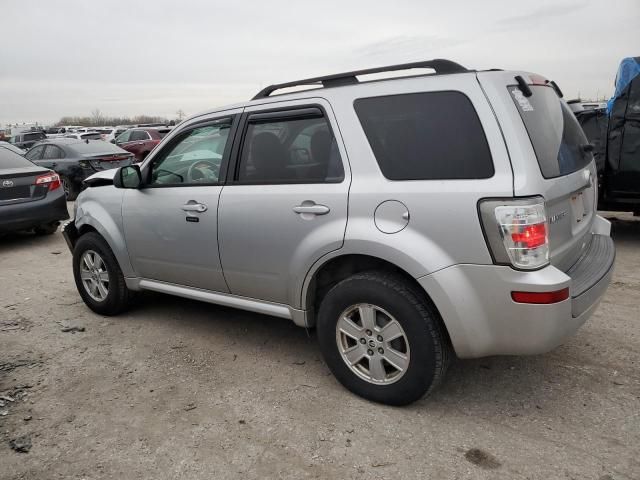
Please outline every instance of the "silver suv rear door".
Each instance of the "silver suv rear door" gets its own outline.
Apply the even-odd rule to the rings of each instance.
[[[239,140],[234,157],[237,163],[221,193],[219,213],[219,231],[220,253],[225,278],[232,294],[300,307],[299,286],[312,265],[322,256],[342,246],[346,227],[348,194],[351,177],[346,155],[330,105],[325,99],[315,98],[245,107],[244,121],[237,136]]]
[[[514,173],[514,196],[532,196],[539,195],[544,198],[549,226],[550,262],[562,270],[566,270],[575,263],[588,246],[597,205],[597,177],[592,154],[588,150],[588,141],[575,117],[564,100],[560,98],[552,86],[543,77],[525,72],[478,72],[478,79],[497,115],[506,140]],[[521,76],[527,86],[518,85],[517,76]]]

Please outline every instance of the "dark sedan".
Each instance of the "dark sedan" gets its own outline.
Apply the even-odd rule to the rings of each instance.
[[[129,165],[134,162],[134,155],[110,143],[99,140],[83,140],[68,138],[47,139],[35,145],[25,156],[36,164],[56,171],[60,176],[64,191],[68,200],[74,200],[82,189],[82,181],[96,172]]]
[[[51,234],[55,232],[60,221],[69,218],[65,198],[59,176],[51,170],[35,165],[25,158],[5,148],[0,148],[0,233],[24,230],[33,230],[38,234]]]

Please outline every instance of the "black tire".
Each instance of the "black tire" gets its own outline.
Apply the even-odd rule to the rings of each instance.
[[[79,293],[85,303],[90,309],[99,314],[109,316],[116,315],[124,311],[129,307],[132,294],[126,286],[123,274],[115,257],[111,249],[105,240],[98,234],[94,232],[90,232],[80,237],[75,245],[73,253],[73,271],[76,285]],[[82,260],[82,255],[88,250],[92,250],[99,254],[103,261],[108,275],[108,290],[105,300],[98,301],[90,296],[82,282],[80,275],[80,263]]]
[[[34,228],[34,233],[37,235],[50,235],[56,232],[58,228],[59,224],[59,222],[53,222],[53,223],[41,225],[37,227]]]
[[[355,394],[373,401],[391,405],[404,405],[414,402],[431,392],[441,383],[449,363],[451,349],[438,314],[428,301],[425,296],[401,277],[393,274],[381,272],[367,272],[354,275],[338,283],[326,294],[320,306],[317,323],[318,337],[322,353],[330,369],[340,383]],[[371,383],[355,374],[342,358],[336,339],[336,328],[339,317],[347,308],[360,303],[375,305],[382,308],[396,319],[404,331],[410,347],[409,363],[403,375],[393,383],[383,385]]]
[[[79,186],[73,183],[69,178],[65,176],[60,176],[65,195],[67,201],[72,201],[76,199],[80,192]]]

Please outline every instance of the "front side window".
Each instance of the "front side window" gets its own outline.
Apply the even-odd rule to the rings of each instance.
[[[117,136],[116,141],[116,143],[125,143],[129,141],[131,135],[131,131],[129,130],[128,130]]]
[[[54,145],[47,145],[44,152],[43,159],[59,159],[63,157],[62,150],[61,152],[60,148]]]
[[[390,180],[429,180],[484,179],[492,177],[494,173],[493,162],[481,122],[469,98],[461,92],[442,91],[364,98],[354,101],[354,107],[378,164],[384,176]]]
[[[344,179],[344,170],[336,142],[328,122],[319,109],[312,109],[318,111],[309,118],[272,118],[265,120],[258,119],[253,122],[250,116],[242,148],[237,179],[240,183],[338,183]]]
[[[25,155],[26,158],[32,161],[40,159],[42,155],[44,148],[44,146],[36,146],[28,151]]]
[[[222,160],[232,124],[232,118],[227,118],[208,125],[191,129],[178,135],[174,141],[170,142],[158,156],[159,160],[153,163],[151,170],[150,185],[189,185],[218,184]]]

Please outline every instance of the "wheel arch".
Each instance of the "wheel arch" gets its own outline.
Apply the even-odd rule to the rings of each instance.
[[[366,271],[379,271],[393,273],[405,281],[414,288],[416,292],[420,294],[429,305],[432,310],[436,313],[445,333],[449,337],[448,329],[438,309],[429,294],[409,272],[392,262],[386,259],[368,254],[355,254],[347,253],[326,259],[310,272],[304,286],[302,294],[302,308],[307,311],[307,321],[309,326],[315,325],[316,313],[322,299],[331,288],[339,282],[352,275]]]
[[[78,238],[87,233],[94,232],[101,236],[110,247],[125,277],[129,277],[136,276],[129,259],[125,241],[120,228],[116,224],[111,216],[105,211],[99,209],[91,208],[92,215],[84,214],[76,220],[76,226],[79,235]]]

